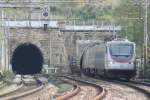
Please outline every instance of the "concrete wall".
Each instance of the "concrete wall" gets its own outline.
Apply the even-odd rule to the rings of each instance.
[[[38,47],[39,47],[43,54],[44,58],[44,64],[49,65],[51,67],[59,67],[62,72],[64,68],[65,70],[63,71],[67,71],[69,70],[68,65],[67,54],[66,49],[64,45],[64,37],[62,33],[56,29],[49,29],[45,31],[42,29],[35,29],[24,28],[20,29],[10,29],[8,39],[8,44],[9,58],[9,62],[10,62],[12,54],[13,54],[15,48],[22,43],[29,42],[34,44]]]

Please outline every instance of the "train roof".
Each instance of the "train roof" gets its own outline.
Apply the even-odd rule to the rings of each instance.
[[[113,44],[118,43],[126,43],[135,44],[135,43],[130,41],[127,39],[121,39],[117,40],[118,39],[107,42],[107,44],[110,44],[115,43]]]

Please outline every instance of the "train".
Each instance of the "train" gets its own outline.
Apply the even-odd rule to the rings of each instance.
[[[104,42],[99,42],[88,45],[83,51],[80,62],[80,67],[81,72],[87,75],[98,75],[115,78],[123,78],[127,80],[129,80],[135,76],[136,74],[136,45],[135,43],[130,41],[127,39],[115,39],[110,41]]]

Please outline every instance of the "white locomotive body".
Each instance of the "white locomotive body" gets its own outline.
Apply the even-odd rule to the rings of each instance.
[[[89,46],[89,48],[85,50],[82,56],[81,61],[81,70],[86,74],[96,74],[103,75],[111,77],[115,77],[119,78],[122,77],[128,79],[129,79],[135,76],[136,71],[135,62],[135,55],[136,57],[135,48],[135,43],[127,40],[112,40],[114,41],[105,42],[107,43],[102,43],[102,42],[98,44]]]

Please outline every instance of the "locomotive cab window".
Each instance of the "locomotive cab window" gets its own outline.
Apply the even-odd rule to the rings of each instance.
[[[113,56],[129,56],[133,55],[133,45],[131,44],[111,44],[110,47],[109,51],[110,49],[110,54]]]
[[[111,44],[109,48],[110,55],[113,60],[120,62],[126,62],[131,60],[133,56],[134,50],[133,46],[134,48],[133,44]]]

